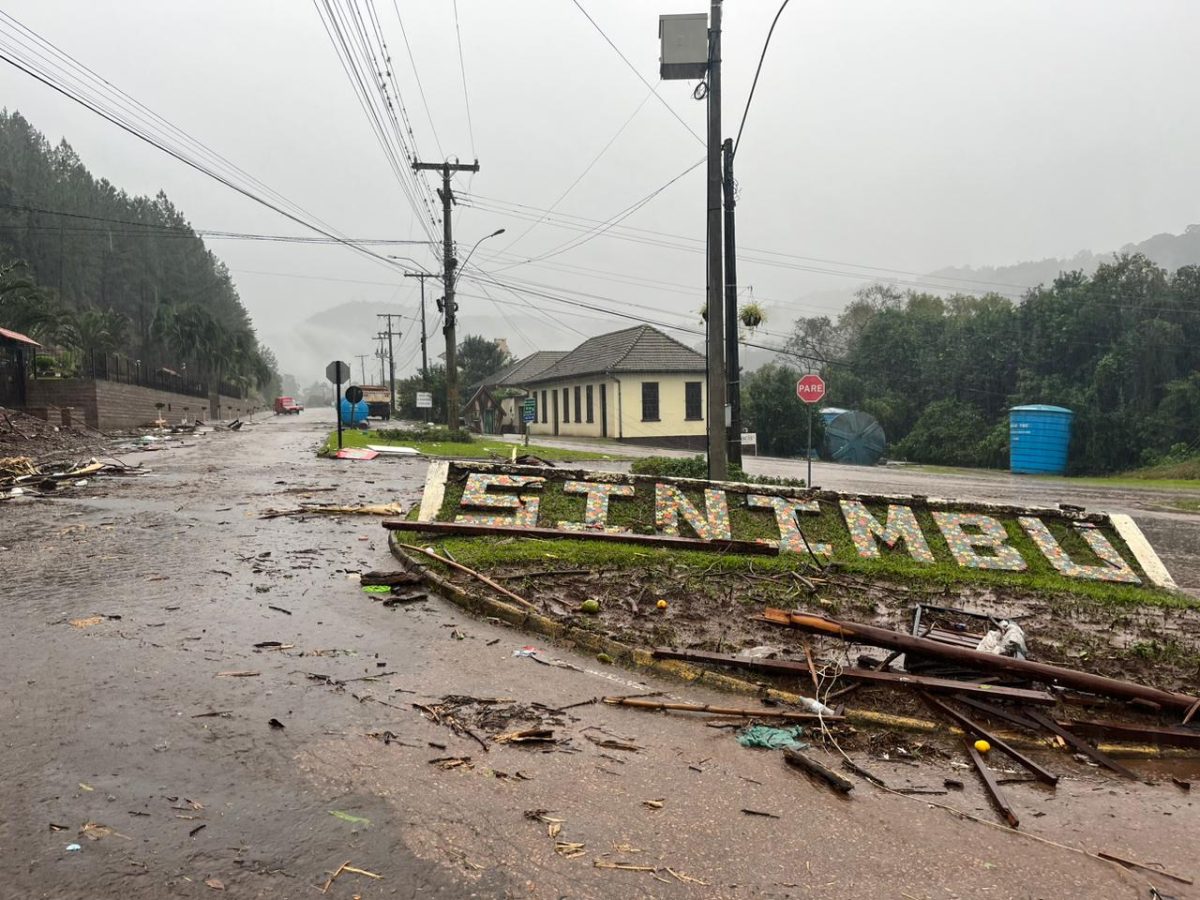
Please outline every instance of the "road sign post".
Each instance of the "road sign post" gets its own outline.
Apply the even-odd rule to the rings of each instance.
[[[528,397],[523,401],[522,408],[522,416],[524,432],[524,441],[526,448],[529,444],[529,425],[536,420],[536,400],[532,397]]]
[[[343,434],[340,405],[342,398],[342,392],[341,385],[351,378],[350,368],[347,363],[336,360],[329,363],[326,369],[326,378],[336,386],[337,397],[335,403],[335,414],[337,422],[338,450],[343,449]]]
[[[808,406],[807,470],[806,487],[812,488],[812,435],[813,407],[824,398],[826,391],[826,386],[822,377],[816,374],[806,374],[799,379],[796,384],[796,396]]]

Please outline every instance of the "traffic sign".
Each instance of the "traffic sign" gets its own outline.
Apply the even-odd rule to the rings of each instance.
[[[430,409],[433,405],[433,397],[431,392],[419,391],[416,394],[416,400],[415,404],[416,408],[421,408]]]
[[[362,388],[356,385],[351,385],[345,389],[344,396],[351,404],[358,404],[363,398],[363,393]]]
[[[350,368],[347,363],[335,360],[329,363],[326,369],[326,377],[332,383],[339,385],[348,381],[350,377]]]
[[[533,423],[536,419],[536,400],[533,398],[527,398],[523,401],[522,410],[522,417],[524,424]]]
[[[818,374],[806,374],[799,379],[796,384],[796,396],[805,403],[812,404],[819,403],[826,394],[826,386],[824,380]]]

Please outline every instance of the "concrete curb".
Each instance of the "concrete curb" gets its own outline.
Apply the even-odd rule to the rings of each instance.
[[[478,594],[451,582],[433,570],[419,558],[406,552],[397,531],[388,534],[389,549],[399,562],[437,588],[449,600],[467,611],[503,622],[557,641],[571,642],[576,648],[597,654],[604,653],[616,663],[635,670],[646,670],[675,679],[737,694],[765,697],[787,703],[798,704],[802,695],[763,686],[741,678],[700,668],[682,661],[657,659],[647,650],[631,647],[584,628],[567,624],[496,599]],[[849,724],[921,733],[948,732],[958,735],[964,734],[960,729],[940,722],[865,710],[846,710],[846,720]],[[1109,755],[1129,758],[1194,757],[1185,750],[1128,744],[1099,744],[1099,748]],[[1044,749],[1047,742],[1028,739],[1023,735],[995,730],[996,734],[1012,745],[1025,749]]]

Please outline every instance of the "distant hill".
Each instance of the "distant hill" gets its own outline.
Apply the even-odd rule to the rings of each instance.
[[[1027,287],[1051,283],[1061,272],[1080,270],[1089,275],[1103,262],[1110,261],[1119,253],[1141,253],[1170,272],[1183,266],[1200,264],[1200,224],[1188,225],[1183,234],[1160,233],[1139,243],[1126,244],[1116,251],[1096,253],[1084,250],[1069,259],[1050,258],[994,267],[951,267],[943,268],[928,274],[941,278],[970,279]]]

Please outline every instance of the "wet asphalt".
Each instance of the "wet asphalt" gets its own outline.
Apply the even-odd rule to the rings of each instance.
[[[979,787],[949,758],[913,764],[860,760],[895,785],[939,789],[945,777],[962,779],[967,789],[942,796],[899,797],[861,782],[846,800],[785,767],[776,753],[744,749],[725,731],[688,718],[594,704],[563,713],[554,752],[492,744],[487,751],[412,708],[451,693],[561,707],[605,694],[659,691],[686,701],[739,703],[743,700],[620,668],[464,613],[438,597],[390,610],[359,589],[354,573],[395,567],[377,519],[357,516],[259,519],[265,510],[317,503],[416,502],[426,466],[422,460],[326,461],[312,455],[330,423],[309,415],[261,419],[241,432],[210,434],[169,450],[128,456],[152,471],[146,477],[97,479],[61,498],[0,505],[0,675],[5,686],[0,702],[0,898],[313,897],[343,862],[383,877],[344,873],[328,888],[329,897],[724,897],[1093,898],[1149,896],[1147,876],[930,807],[929,799],[996,821]],[[1197,803],[1168,781],[1130,785],[1046,753],[1066,774],[1055,792],[1025,783],[1007,787],[1027,832],[1064,844],[1152,862],[1196,878]],[[531,643],[574,668],[539,665],[512,652]],[[429,759],[470,756],[472,765],[443,770]],[[562,820],[556,840],[527,810]],[[1187,886],[1150,876],[1168,895],[1189,897]],[[635,745],[635,750],[604,749],[585,734]],[[555,840],[583,845],[572,858],[555,852]],[[83,628],[69,622],[106,617]],[[286,649],[254,648],[270,640]]]

